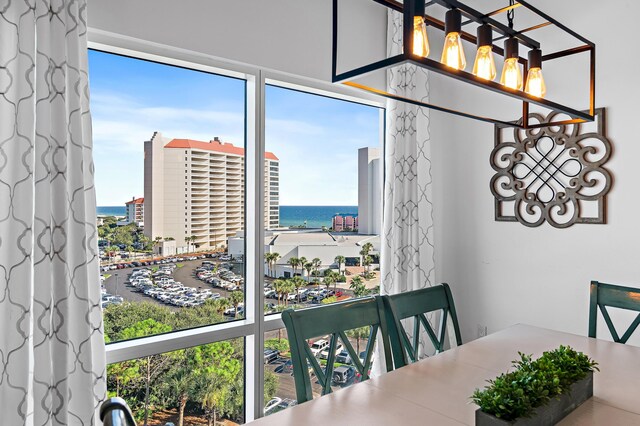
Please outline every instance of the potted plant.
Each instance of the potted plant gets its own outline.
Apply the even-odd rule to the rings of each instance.
[[[593,371],[598,369],[596,363],[586,355],[567,346],[561,346],[555,350],[546,352],[538,359],[532,361],[532,356],[519,353],[520,359],[513,362],[514,370],[503,374],[490,381],[484,390],[476,389],[471,398],[480,407],[476,412],[476,425],[504,426],[509,425],[526,426],[555,424],[593,395]]]

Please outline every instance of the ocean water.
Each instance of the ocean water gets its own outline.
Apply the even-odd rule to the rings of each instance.
[[[358,215],[358,206],[280,206],[280,225],[284,227],[293,226],[301,226],[305,225],[305,220],[307,228],[320,228],[323,226],[330,227],[332,223],[332,217],[337,214],[346,215]],[[126,216],[126,209],[124,206],[97,206],[97,214],[101,216]]]
[[[319,228],[323,226],[331,227],[333,216],[337,214],[346,215],[357,215],[358,211],[358,206],[280,206],[280,225],[284,227],[293,226],[300,226],[305,224],[309,228]]]
[[[126,207],[124,206],[98,206],[97,209],[97,215],[100,216],[125,216],[126,214]]]

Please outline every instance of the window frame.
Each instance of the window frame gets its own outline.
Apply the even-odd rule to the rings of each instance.
[[[344,86],[250,65],[180,48],[165,45],[95,29],[88,29],[88,48],[94,50],[241,79],[245,81],[245,215],[244,219],[245,235],[245,319],[182,330],[125,341],[106,344],[106,362],[110,364],[138,358],[236,338],[245,338],[244,358],[245,384],[245,423],[263,416],[264,402],[264,333],[284,328],[280,314],[264,315],[264,262],[256,260],[264,258],[264,246],[261,237],[265,232],[264,217],[267,212],[264,205],[265,165],[265,96],[266,84],[379,108],[380,146],[384,147],[385,129],[386,101],[374,95]],[[248,215],[248,210],[256,213]]]

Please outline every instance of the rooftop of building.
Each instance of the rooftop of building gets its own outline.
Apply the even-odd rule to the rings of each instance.
[[[379,240],[379,236],[373,235],[363,235],[351,233],[342,233],[322,232],[289,232],[275,233],[268,244],[274,246],[343,246],[362,245],[368,242],[374,242]]]
[[[244,156],[245,152],[244,148],[235,146],[232,143],[220,141],[217,137],[208,142],[186,139],[173,139],[163,147],[167,148],[196,149],[201,150],[217,152],[236,155],[240,156]],[[271,152],[265,152],[265,158],[271,160],[279,161],[278,157]]]
[[[143,204],[144,202],[144,198],[135,198],[130,201],[126,202],[125,205],[138,204]]]

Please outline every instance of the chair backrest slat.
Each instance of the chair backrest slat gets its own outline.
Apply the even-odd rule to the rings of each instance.
[[[419,290],[388,296],[382,296],[384,305],[387,310],[387,320],[395,368],[401,367],[409,363],[418,361],[419,355],[419,337],[421,329],[425,331],[437,352],[443,351],[446,337],[446,322],[450,316],[454,328],[457,346],[462,343],[455,307],[449,286],[444,282],[443,284]],[[440,327],[436,333],[425,314],[436,311],[442,311]],[[409,339],[401,321],[413,317],[413,339]]]
[[[392,359],[384,308],[382,300],[372,297],[365,298],[316,307],[298,310],[285,310],[282,314],[282,318],[287,330],[290,345],[297,399],[299,404],[314,399],[307,365],[310,365],[322,389],[322,394],[330,393],[336,357],[338,342],[342,341],[343,348],[347,350],[355,368],[364,380],[368,378],[373,356],[378,329],[382,336],[386,367],[387,372],[393,369]],[[354,349],[346,335],[345,331],[371,326],[364,362],[360,361],[359,355]],[[326,335],[330,336],[326,367],[323,369],[311,350],[306,340]]]
[[[631,336],[636,330],[640,324],[640,315],[639,313],[621,337],[615,327],[608,312],[607,307],[612,307],[640,312],[640,288],[635,288],[602,283],[596,281],[592,281],[590,287],[589,331],[589,337],[595,338],[597,333],[597,314],[599,309],[609,330],[614,341],[620,343],[626,343]]]

